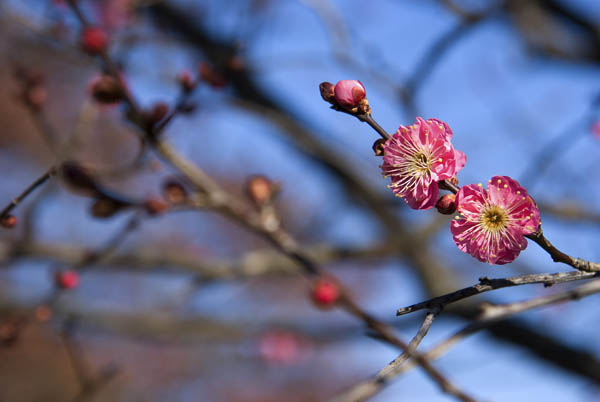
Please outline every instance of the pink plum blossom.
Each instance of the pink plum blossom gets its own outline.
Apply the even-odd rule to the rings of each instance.
[[[401,126],[396,133],[387,140],[384,146],[384,153],[382,169],[385,176],[390,176],[392,183],[390,187],[395,195],[404,198],[412,209],[428,209],[433,207],[438,199],[438,181],[449,179],[455,176],[465,165],[466,157],[463,153],[454,149],[451,143],[452,132],[447,124],[435,119],[424,120],[418,116],[416,123],[408,127]]]
[[[334,92],[335,99],[340,106],[350,110],[356,108],[359,104],[366,96],[366,91],[362,83],[357,80],[341,80],[335,85]]]
[[[487,191],[480,185],[470,185],[462,187],[456,196],[457,209],[461,216],[457,216],[451,223],[451,231],[455,242],[460,250],[470,254],[480,261],[492,264],[506,264],[512,262],[528,244],[524,236],[536,232],[540,223],[540,215],[536,204],[524,188],[520,186],[518,182],[507,176],[494,176],[488,183]]]

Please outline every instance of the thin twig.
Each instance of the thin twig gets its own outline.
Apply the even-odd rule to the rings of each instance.
[[[497,322],[508,318],[520,313],[533,309],[547,306],[570,300],[577,300],[595,294],[600,293],[600,280],[595,280],[575,289],[522,302],[505,305],[489,305],[484,308],[484,313],[481,319],[468,325],[425,353],[425,357],[431,360],[437,359],[447,352],[451,347],[463,339],[472,334],[493,325]],[[409,362],[397,370],[399,374],[409,371],[417,365],[413,362]]]
[[[32,183],[18,196],[11,201],[0,213],[0,219],[5,217],[21,202],[31,193],[37,188],[43,184],[51,177],[56,173],[56,166],[51,166],[43,175],[38,178]]]
[[[359,402],[367,400],[379,392],[395,377],[398,370],[409,358],[409,353],[403,353],[395,359],[371,378],[355,385],[345,392],[329,400],[329,402]],[[413,337],[408,346],[408,351],[412,353],[416,350],[418,346],[427,334],[434,320],[441,310],[436,308],[427,313],[427,314],[416,335]]]
[[[591,279],[599,276],[600,274],[577,271],[571,271],[567,272],[534,274],[523,275],[505,278],[495,278],[491,279],[486,277],[481,278],[479,283],[456,291],[396,310],[398,316],[405,315],[416,311],[438,307],[444,307],[452,303],[486,292],[507,287],[511,287],[532,284],[542,284],[549,286],[560,283],[582,280]]]
[[[176,168],[193,184],[201,191],[208,195],[211,207],[238,222],[262,235],[289,257],[301,264],[308,275],[320,275],[323,271],[300,249],[294,238],[279,227],[273,227],[264,223],[262,217],[242,202],[232,197],[198,167],[178,154],[174,149],[158,138],[152,130],[145,129],[146,133],[151,140],[151,144],[158,154],[170,164]],[[387,326],[364,311],[344,292],[340,303],[342,308],[366,323],[368,327],[375,331],[381,339],[399,347],[408,353],[408,345],[395,336]],[[454,386],[425,359],[417,353],[410,354],[439,385],[446,392],[463,401],[475,401]],[[108,68],[108,72],[116,78],[121,79],[119,73],[107,52],[103,52],[102,58]],[[131,94],[127,92],[124,99],[135,115],[142,116],[142,112]],[[74,1],[69,0],[69,4],[84,27],[89,24]]]
[[[557,249],[545,236],[544,236],[541,225],[536,232],[525,236],[536,243],[548,253],[552,258],[554,262],[559,262],[567,264],[580,271],[591,272],[600,272],[600,263],[593,262],[571,256]]]

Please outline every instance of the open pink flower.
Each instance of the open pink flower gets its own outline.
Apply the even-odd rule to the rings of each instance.
[[[396,195],[404,198],[412,209],[430,209],[436,204],[438,197],[438,181],[452,178],[465,166],[466,156],[461,152],[454,149],[450,141],[452,137],[452,132],[447,124],[435,119],[424,120],[418,116],[416,123],[408,127],[401,126],[395,134],[387,140],[384,146],[384,162],[382,166],[383,174],[391,178],[393,184],[389,186]]]
[[[520,186],[518,182],[507,176],[494,176],[488,183],[487,191],[482,188],[481,184],[464,186],[459,191],[456,197],[457,210],[462,216],[458,216],[451,223],[451,231],[455,242],[460,250],[470,254],[480,261],[492,264],[506,264],[512,262],[528,244],[524,236],[536,231],[540,223],[539,211],[536,204],[524,188]]]

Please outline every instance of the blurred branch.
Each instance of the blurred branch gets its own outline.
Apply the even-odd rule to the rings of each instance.
[[[260,235],[269,241],[278,249],[300,265],[308,276],[326,276],[323,270],[306,255],[291,235],[283,230],[277,220],[268,219],[252,210],[243,202],[225,191],[211,178],[195,165],[179,154],[165,142],[160,140],[153,128],[140,126],[154,149],[161,157],[178,170],[204,195],[208,207],[228,217]],[[475,401],[453,385],[426,360],[416,353],[411,353],[405,343],[393,334],[389,327],[366,312],[351,299],[349,293],[342,289],[339,306],[352,315],[361,320],[383,340],[402,349],[418,362],[443,391],[463,401]],[[125,100],[134,115],[141,119],[134,119],[143,123],[143,114],[130,92],[125,92]],[[120,74],[114,65],[107,52],[103,52],[102,57],[108,68],[109,73],[116,79],[121,80]],[[88,26],[88,22],[82,14],[74,0],[69,0],[69,5],[79,19],[83,26]]]
[[[13,209],[17,206],[30,194],[35,190],[42,185],[56,173],[56,168],[52,165],[45,173],[34,181],[19,195],[10,202],[0,213],[0,220],[6,218]]]
[[[546,203],[542,202],[537,204],[539,208],[543,213],[551,214],[558,218],[570,221],[574,221],[583,223],[600,224],[600,212],[590,211],[574,202],[565,201],[560,203],[554,204]]]
[[[527,167],[521,176],[519,181],[523,186],[531,191],[535,185],[540,181],[539,179],[552,163],[558,159],[557,155],[563,155],[568,149],[576,144],[577,140],[582,138],[588,132],[581,128],[594,120],[594,110],[597,108],[594,101],[587,111],[570,123],[560,134],[548,140],[534,156],[530,158]]]
[[[104,255],[101,262],[108,270],[118,266],[127,271],[152,271],[162,267],[182,272],[193,273],[200,281],[227,280],[232,280],[264,276],[298,274],[299,270],[298,265],[279,253],[268,250],[257,250],[249,252],[238,260],[231,261],[221,260],[206,260],[197,254],[179,250],[159,250],[150,247],[126,253]],[[20,258],[49,259],[68,265],[75,265],[87,256],[95,254],[93,250],[74,246],[55,244],[32,243],[18,244],[4,243],[2,247],[6,251],[5,255]],[[370,261],[388,257],[397,254],[392,244],[383,244],[361,249],[338,247],[332,247],[323,245],[307,248],[306,253],[321,264],[328,264],[343,261],[366,260]],[[94,263],[89,263],[90,269]]]
[[[500,10],[500,6],[492,6],[490,9],[480,13],[467,13],[455,6],[453,1],[443,1],[448,6],[461,17],[461,21],[441,36],[428,47],[425,53],[417,62],[412,74],[405,82],[400,91],[400,95],[403,102],[407,109],[407,117],[412,118],[418,115],[415,97],[421,86],[425,84],[428,78],[447,52],[461,40],[466,35],[483,21],[493,16]]]

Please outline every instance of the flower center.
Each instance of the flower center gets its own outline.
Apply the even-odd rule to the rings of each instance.
[[[506,228],[508,219],[506,213],[503,209],[495,205],[491,205],[481,216],[481,223],[484,228],[492,232],[496,232]]]
[[[421,176],[429,172],[431,168],[431,161],[425,153],[421,152],[416,152],[418,153],[413,154],[411,159],[411,167],[413,172],[417,173],[417,175]]]

